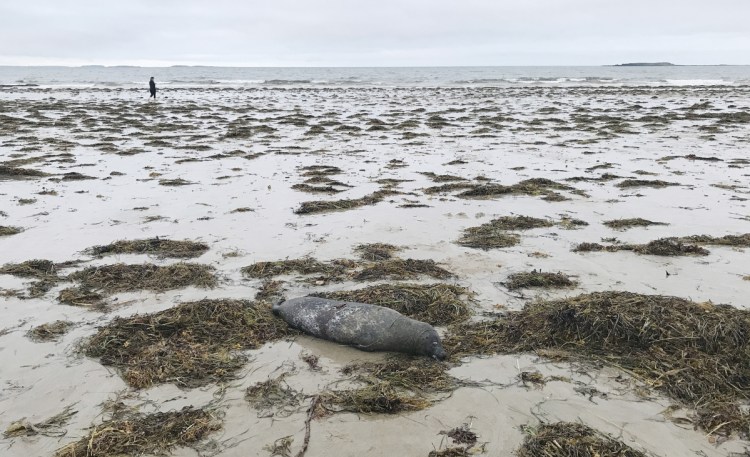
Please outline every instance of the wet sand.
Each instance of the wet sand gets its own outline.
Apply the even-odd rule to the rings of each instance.
[[[103,420],[102,403],[121,395],[146,413],[219,403],[224,427],[204,449],[178,448],[173,455],[271,455],[266,447],[291,434],[293,454],[302,447],[306,406],[288,416],[260,417],[243,398],[246,387],[288,371],[288,385],[312,395],[345,378],[338,370],[353,360],[381,360],[383,354],[370,354],[305,337],[273,343],[252,352],[240,380],[185,391],[170,384],[130,391],[117,372],[77,353],[77,344],[115,317],[161,311],[182,302],[211,298],[252,299],[263,281],[244,277],[239,269],[253,263],[311,256],[321,260],[352,258],[358,244],[380,242],[403,246],[402,258],[431,259],[457,276],[450,281],[476,292],[473,314],[521,309],[530,300],[609,290],[668,295],[747,308],[750,262],[744,249],[710,245],[708,256],[663,257],[625,252],[570,252],[578,243],[614,238],[624,243],[647,243],[662,237],[750,233],[750,87],[594,88],[327,89],[175,90],[151,103],[138,91],[4,88],[0,91],[0,165],[44,172],[47,176],[0,176],[0,225],[22,228],[20,233],[0,237],[0,265],[36,259],[86,261],[63,272],[120,262],[168,265],[176,260],[128,254],[98,258],[83,253],[86,248],[125,239],[164,238],[205,242],[211,249],[191,261],[215,267],[220,283],[214,289],[188,288],[157,293],[142,291],[116,294],[105,312],[58,303],[58,292],[72,284],[63,282],[39,297],[25,298],[29,280],[0,274],[2,322],[0,326],[0,429],[23,417],[34,423],[54,415],[72,403],[76,411],[64,436],[0,439],[3,456],[47,455],[87,434],[87,427]],[[469,422],[490,455],[510,455],[523,441],[521,426],[547,421],[580,421],[656,456],[721,455],[741,451],[749,444],[736,436],[726,440],[692,428],[687,410],[682,421],[671,420],[663,413],[673,402],[653,391],[644,396],[627,376],[612,369],[587,369],[525,354],[463,359],[449,373],[477,385],[458,389],[426,410],[396,416],[341,414],[313,421],[308,456],[425,455],[448,444],[441,432]],[[589,223],[570,231],[560,224],[519,232],[521,243],[508,248],[484,250],[457,245],[464,229],[514,214],[559,221],[563,215]],[[457,197],[461,190],[432,194],[424,189],[443,184],[427,174],[460,176],[468,186],[486,182],[509,185],[531,178],[545,178],[575,188],[557,191],[566,200],[548,201],[541,195],[505,195],[478,199]],[[573,289],[510,291],[502,284],[510,274],[534,269],[571,275],[578,283]],[[336,166],[342,172],[329,177],[351,186],[334,195],[304,193],[291,188],[305,181],[303,166]],[[358,199],[383,189],[395,190],[373,205],[316,214],[294,214],[304,201]],[[351,282],[308,283],[295,274],[284,276],[288,296],[361,287]],[[58,320],[73,321],[73,329],[54,342],[34,342],[25,335],[30,328]],[[617,231],[604,226],[603,221],[639,217],[668,224]],[[535,370],[567,379],[536,387],[518,381],[520,372]],[[663,187],[617,187],[626,179],[660,180],[678,185]],[[311,371],[299,357],[302,351],[320,356],[322,370]],[[405,180],[392,188],[376,181],[383,179]]]

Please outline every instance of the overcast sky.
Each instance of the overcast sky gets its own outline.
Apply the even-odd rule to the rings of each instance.
[[[164,65],[187,64],[257,66],[420,66],[443,65],[596,65],[638,61],[667,61],[683,64],[750,64],[750,0],[379,0],[375,1],[353,0],[122,0],[0,0],[0,65],[89,64],[116,65]]]

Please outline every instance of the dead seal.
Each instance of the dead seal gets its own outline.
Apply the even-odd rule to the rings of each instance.
[[[349,345],[365,351],[387,351],[429,356],[442,361],[447,355],[434,328],[429,324],[409,318],[392,309],[370,304],[333,300],[317,297],[307,296],[283,301],[273,307],[274,314],[281,317],[291,326],[313,336],[342,344]]]

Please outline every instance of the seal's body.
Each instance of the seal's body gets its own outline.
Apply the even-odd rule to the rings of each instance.
[[[392,309],[370,304],[333,300],[308,296],[287,300],[273,307],[273,312],[282,318],[291,326],[313,336],[343,344],[353,346],[366,351],[388,351],[419,355],[426,355],[439,360],[445,359],[447,355],[440,342],[440,338],[434,328],[429,324],[409,318]]]

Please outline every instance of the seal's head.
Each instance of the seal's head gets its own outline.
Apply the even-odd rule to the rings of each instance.
[[[430,326],[427,330],[421,333],[419,342],[418,342],[420,354],[429,356],[437,360],[441,361],[447,358],[448,354],[441,345],[440,338],[435,329]]]
[[[445,360],[448,356],[448,354],[444,349],[440,343],[439,341],[438,341],[434,343],[433,350],[432,354],[430,354],[433,358],[439,361]]]

